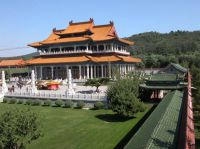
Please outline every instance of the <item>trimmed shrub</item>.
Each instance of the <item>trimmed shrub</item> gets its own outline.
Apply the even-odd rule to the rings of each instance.
[[[6,98],[3,98],[3,103],[8,103],[10,101]]]
[[[63,101],[59,99],[60,100],[56,100],[55,103],[55,104],[57,107],[61,107],[63,105]]]
[[[72,108],[73,106],[73,102],[71,100],[67,100],[64,105],[65,108]]]
[[[31,105],[32,104],[32,100],[31,99],[27,99],[29,100],[26,100],[26,105]]]
[[[133,116],[135,113],[144,111],[146,107],[142,101],[141,103],[141,100],[137,98],[139,94],[139,80],[136,78],[127,78],[123,79],[120,79],[110,86],[109,87],[107,91],[107,95],[108,101],[110,105],[110,108],[119,115],[124,116]]]
[[[11,104],[14,104],[18,101],[14,98],[13,98],[9,100],[10,105]]]
[[[82,109],[85,105],[86,104],[82,101],[79,101],[77,104],[77,108]]]
[[[51,106],[52,103],[51,100],[45,100],[43,106]]]
[[[32,105],[33,106],[37,106],[41,105],[41,101],[37,99],[36,100],[32,100],[31,106]]]
[[[18,104],[23,104],[24,101],[21,99],[19,99],[17,103]]]
[[[96,102],[94,105],[94,109],[98,109],[96,110],[100,109],[103,109],[104,107],[104,103],[102,102]]]

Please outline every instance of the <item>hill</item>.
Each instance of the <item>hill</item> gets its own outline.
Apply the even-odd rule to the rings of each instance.
[[[35,53],[32,53],[24,55],[11,57],[0,57],[0,60],[7,59],[20,59],[21,58],[25,60],[30,59],[34,57],[39,55],[39,53],[37,52],[33,52]]]
[[[144,61],[142,62],[144,62],[143,66],[150,67],[162,67],[166,66],[169,62],[182,63],[188,63],[183,65],[190,65],[194,63],[199,63],[193,59],[200,61],[199,56],[200,58],[200,31],[195,31],[191,32],[187,31],[179,31],[179,30],[174,32],[172,31],[168,33],[149,32],[133,35],[127,38],[128,39],[135,42],[135,44],[132,48],[135,50],[131,50],[131,54],[134,55],[141,57]]]

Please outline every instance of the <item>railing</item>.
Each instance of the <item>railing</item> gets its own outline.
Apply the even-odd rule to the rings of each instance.
[[[53,55],[51,54],[56,55],[65,54],[78,53],[84,53],[82,52],[92,53],[92,51],[90,50],[76,50],[74,51],[65,51],[51,52],[45,52],[47,53],[43,52],[39,52],[41,56],[42,55]]]
[[[41,56],[42,55],[53,55],[51,54],[56,55],[65,54],[80,53],[84,53],[82,52],[91,53],[108,53],[115,52],[123,54],[125,54],[129,55],[131,53],[126,51],[127,50],[108,50],[98,51],[84,50],[76,50],[74,51],[65,51],[51,52],[45,52],[47,53],[43,52],[39,52]]]
[[[70,94],[59,93],[43,92],[34,93],[26,92],[9,92],[4,95],[7,97],[12,97],[31,98],[48,99],[56,99],[71,100],[75,100],[92,101],[106,101],[107,97],[103,94],[99,93],[97,94],[91,93],[93,94],[84,94],[80,93]]]

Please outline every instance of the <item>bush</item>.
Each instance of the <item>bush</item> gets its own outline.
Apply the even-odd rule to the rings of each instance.
[[[65,103],[64,107],[67,108],[72,108],[73,106],[73,102],[71,100],[67,100]]]
[[[51,100],[45,100],[43,106],[51,106],[52,103]]]
[[[85,105],[86,104],[82,101],[79,101],[77,104],[77,108],[82,109]]]
[[[56,100],[55,103],[56,106],[61,107],[63,105],[63,101],[61,100]]]
[[[26,105],[31,105],[33,101],[31,99],[27,99],[29,100],[26,100]]]
[[[96,102],[94,105],[94,109],[98,109],[96,110],[100,109],[103,109],[104,107],[104,103],[102,102]]]
[[[122,116],[133,116],[135,113],[144,111],[146,107],[145,106],[137,97],[138,97],[139,87],[139,81],[136,77],[134,78],[130,78],[120,79],[118,80],[108,88],[107,92],[107,96],[110,107],[113,111]]]
[[[11,104],[14,104],[18,101],[14,98],[13,98],[9,100],[10,105]]]
[[[11,109],[3,112],[0,116],[0,133],[1,131],[0,140],[1,143],[0,148],[3,149],[25,149],[28,144],[33,143],[31,142],[37,139],[43,135],[41,130],[42,130],[40,119],[38,114],[34,112],[29,109],[18,109],[16,108],[15,110]]]
[[[19,99],[17,103],[18,104],[23,104],[24,101],[21,99]]]
[[[32,100],[31,106],[32,105],[33,106],[37,106],[41,105],[41,101],[37,99],[36,100]]]
[[[10,101],[6,98],[3,98],[3,103],[8,103]]]
[[[96,79],[98,78],[94,78],[92,79],[88,79],[85,83],[84,85],[87,86],[95,86],[96,88],[96,92],[99,92],[99,88],[101,85],[105,85],[111,80],[108,78],[100,78]]]

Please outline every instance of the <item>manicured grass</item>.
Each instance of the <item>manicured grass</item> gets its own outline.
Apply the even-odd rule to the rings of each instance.
[[[145,112],[137,113],[134,118],[128,120],[124,120],[117,118],[111,110],[92,110],[72,109],[49,107],[33,106],[13,104],[0,103],[0,114],[7,109],[24,108],[30,107],[33,110],[38,112],[41,116],[44,136],[33,142],[32,144],[28,145],[28,149],[72,149],[76,148],[91,149],[109,149],[114,148],[117,144],[131,129],[145,114],[150,108],[150,104]]]

